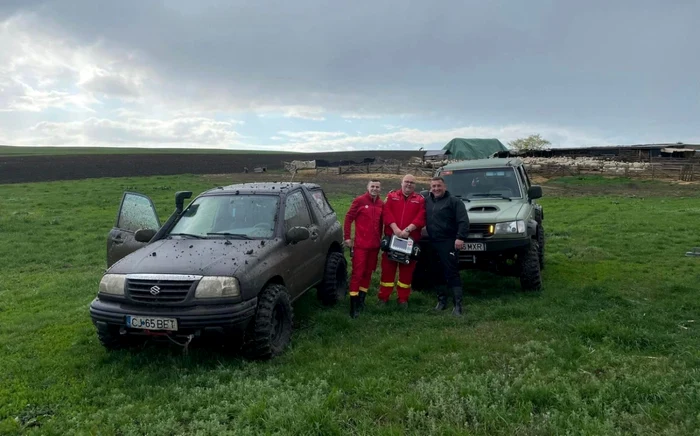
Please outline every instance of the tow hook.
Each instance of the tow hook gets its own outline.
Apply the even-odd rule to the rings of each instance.
[[[186,340],[183,344],[177,341],[170,335],[165,335],[169,340],[177,345],[179,345],[183,347],[183,354],[186,355],[188,354],[188,349],[189,345],[193,339],[196,335],[196,333],[193,333],[186,336]]]

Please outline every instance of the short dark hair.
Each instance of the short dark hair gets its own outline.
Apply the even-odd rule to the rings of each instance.
[[[442,181],[440,182],[445,183],[445,181],[443,177],[437,176],[435,177],[433,177],[432,176],[431,181]]]
[[[368,182],[373,183],[380,183],[382,182],[378,179],[372,179]]]

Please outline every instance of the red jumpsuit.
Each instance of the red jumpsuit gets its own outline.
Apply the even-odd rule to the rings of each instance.
[[[382,221],[381,219],[384,203],[380,197],[373,199],[368,192],[355,199],[345,217],[344,224],[344,240],[351,239],[351,224],[355,221],[355,235],[352,262],[352,270],[349,290],[350,296],[357,296],[361,292],[368,292],[372,274],[376,268],[381,239]]]
[[[425,199],[415,192],[406,197],[401,190],[390,191],[385,202],[383,217],[384,234],[390,237],[394,234],[390,224],[395,223],[402,230],[412,224],[416,227],[408,236],[417,242],[420,238],[422,228],[426,223]],[[409,264],[403,264],[390,260],[386,253],[382,254],[381,273],[379,299],[386,302],[393,292],[395,284],[397,285],[398,303],[407,302],[411,291],[412,276],[416,264],[416,260],[411,260]],[[398,282],[395,282],[396,270],[398,266],[399,272]]]

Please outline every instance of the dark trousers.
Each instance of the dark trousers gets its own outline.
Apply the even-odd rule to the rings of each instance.
[[[431,275],[436,285],[446,286],[449,288],[462,287],[462,284],[459,272],[458,253],[454,246],[454,240],[436,241],[430,240],[429,245],[430,252],[427,257],[430,261],[430,265]]]

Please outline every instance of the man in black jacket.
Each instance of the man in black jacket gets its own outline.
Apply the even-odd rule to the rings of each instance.
[[[425,200],[428,241],[430,252],[425,258],[429,259],[431,263],[431,271],[437,284],[439,285],[437,310],[446,310],[447,296],[445,290],[445,285],[452,291],[454,302],[453,314],[462,316],[462,307],[463,289],[458,266],[459,252],[463,247],[468,235],[469,223],[468,215],[464,203],[457,197],[452,196],[449,192],[443,178],[439,177],[431,178],[430,192],[424,194]]]

